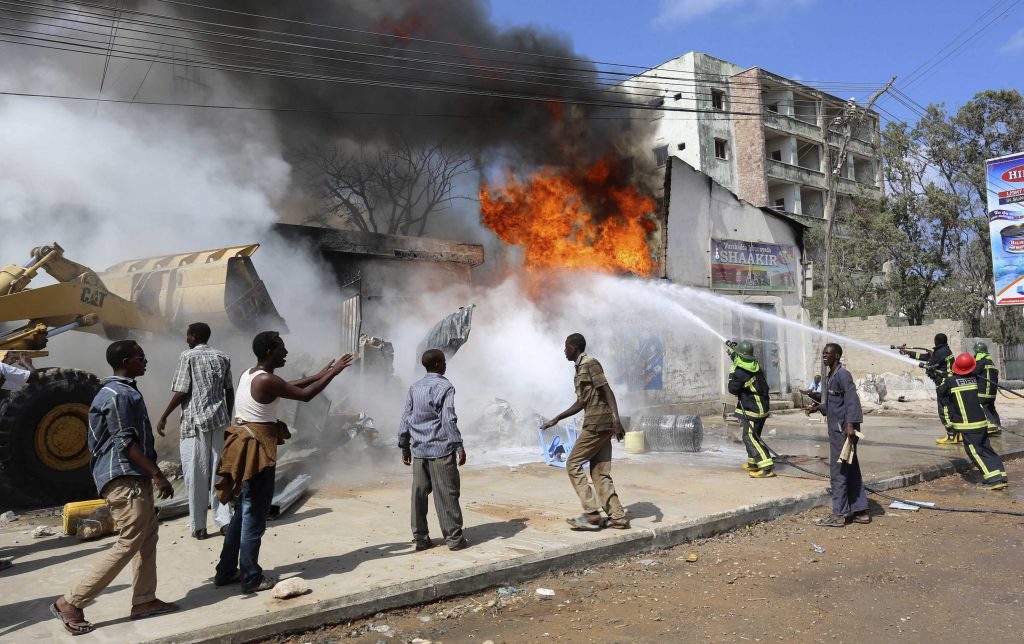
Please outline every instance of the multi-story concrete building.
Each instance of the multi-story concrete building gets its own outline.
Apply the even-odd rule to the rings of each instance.
[[[685,112],[647,111],[657,128],[651,152],[658,167],[670,156],[677,156],[753,205],[818,219],[824,216],[824,189],[822,121],[829,121],[847,105],[844,100],[757,67],[744,68],[699,52],[689,52],[628,80],[623,86],[652,105],[693,110]],[[844,208],[855,195],[881,197],[882,188],[878,113],[869,111],[848,145],[844,167],[837,183],[838,209]],[[838,153],[839,132],[829,132],[828,141],[834,154]]]

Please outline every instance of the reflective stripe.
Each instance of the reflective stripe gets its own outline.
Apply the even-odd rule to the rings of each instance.
[[[982,470],[984,480],[996,477],[1004,477],[1006,476],[1005,472],[998,470],[992,471],[987,468],[983,460],[981,459],[973,445],[966,444],[966,446],[969,456],[972,456],[977,466]]]
[[[767,418],[769,414],[765,412],[756,412],[743,409],[741,407],[737,406],[735,410],[735,414],[749,418],[753,418],[758,419],[763,418]],[[762,407],[758,401],[758,407],[762,409]]]

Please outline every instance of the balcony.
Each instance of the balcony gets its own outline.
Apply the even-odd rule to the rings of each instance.
[[[876,198],[880,197],[881,189],[872,183],[863,183],[844,177],[838,177],[836,185],[836,189],[838,193],[852,196],[868,196]]]
[[[790,134],[813,140],[820,140],[820,130],[818,126],[795,117],[788,116],[766,111],[764,115],[763,122],[765,126],[772,129],[786,134]]]
[[[768,177],[784,181],[808,186],[820,189],[825,189],[825,177],[822,172],[784,163],[771,159],[766,159],[766,172]]]

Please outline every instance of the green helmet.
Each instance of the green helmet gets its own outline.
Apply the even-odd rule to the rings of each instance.
[[[734,352],[740,357],[746,360],[754,360],[754,348],[752,342],[745,340],[738,343],[735,347]]]
[[[988,348],[985,342],[978,341],[974,345],[973,349],[975,353],[988,353]]]

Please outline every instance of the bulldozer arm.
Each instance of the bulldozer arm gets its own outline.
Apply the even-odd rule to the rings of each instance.
[[[251,255],[259,248],[257,244],[120,262],[101,273],[99,277],[112,293],[137,305],[142,313],[165,320],[169,329],[182,330],[191,322],[202,320],[214,326],[229,325],[244,331],[254,331],[264,327],[286,332],[286,326],[252,264]]]

